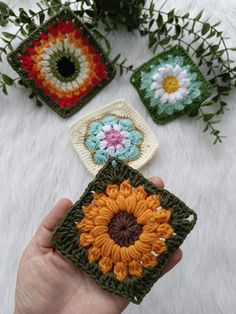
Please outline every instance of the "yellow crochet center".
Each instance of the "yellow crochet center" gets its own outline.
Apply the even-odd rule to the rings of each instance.
[[[164,79],[162,84],[163,86],[164,91],[169,94],[177,92],[180,87],[180,84],[178,80],[175,76],[169,76]]]
[[[167,250],[165,239],[169,238],[173,233],[173,229],[168,223],[171,216],[171,209],[165,209],[161,207],[158,195],[150,195],[144,190],[143,186],[133,187],[127,179],[120,184],[114,184],[108,185],[104,193],[94,193],[92,202],[83,208],[84,218],[76,225],[79,230],[79,241],[80,245],[88,249],[88,259],[90,263],[94,262],[98,262],[102,272],[113,272],[117,280],[121,281],[130,275],[140,277],[145,268],[152,268],[157,265],[159,255]]]

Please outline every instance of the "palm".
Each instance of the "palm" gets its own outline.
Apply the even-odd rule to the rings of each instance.
[[[121,313],[128,304],[128,300],[124,298],[110,294],[104,290],[90,277],[85,273],[77,268],[69,261],[62,256],[55,252],[51,245],[51,235],[52,231],[68,209],[72,206],[72,201],[65,199],[58,202],[50,213],[43,221],[25,251],[22,257],[19,268],[16,289],[16,301],[14,314],[49,314],[56,313],[60,314],[89,313],[116,314]],[[170,270],[181,258],[182,254],[180,250],[177,250],[165,268],[164,273]],[[159,186],[163,187],[163,182],[154,176],[151,181]]]
[[[123,298],[110,294],[98,286],[94,280],[85,273],[81,271],[50,248],[47,249],[39,247],[35,250],[31,243],[22,257],[22,261],[18,277],[18,287],[19,295],[15,296],[20,299],[23,295],[24,305],[22,311],[27,314],[27,306],[29,306],[30,314],[39,313],[56,313],[61,314],[78,313],[78,309],[84,314],[93,312],[98,313],[106,313],[108,308],[110,313],[120,313],[128,302]],[[31,310],[34,306],[36,310],[34,313]],[[41,303],[38,306],[37,302]]]

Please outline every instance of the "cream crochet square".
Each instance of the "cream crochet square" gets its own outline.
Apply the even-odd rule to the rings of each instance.
[[[104,107],[93,112],[83,117],[70,126],[70,136],[73,145],[80,158],[90,173],[95,176],[110,157],[117,157],[123,160],[133,168],[139,169],[145,165],[153,156],[159,145],[155,136],[138,112],[129,104],[124,100],[117,100]]]

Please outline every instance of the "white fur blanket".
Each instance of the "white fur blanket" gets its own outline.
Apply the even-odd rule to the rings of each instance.
[[[158,282],[140,306],[130,305],[124,313],[201,314],[236,314],[236,269],[235,265],[236,257],[236,193],[235,189],[236,167],[236,122],[236,93],[232,93],[228,100],[231,105],[229,110],[222,118],[221,130],[227,137],[222,145],[213,146],[211,137],[201,132],[203,126],[201,122],[184,117],[162,127],[154,124],[138,97],[136,92],[129,83],[129,75],[116,78],[113,82],[74,116],[65,120],[61,119],[46,106],[38,109],[32,102],[23,88],[12,89],[8,98],[1,95],[0,130],[0,314],[11,314],[13,310],[16,273],[20,255],[41,220],[57,200],[65,196],[77,200],[91,178],[75,152],[69,140],[67,131],[70,124],[87,113],[116,99],[123,98],[135,106],[158,137],[160,144],[158,152],[152,160],[143,170],[145,176],[158,175],[164,179],[167,188],[182,199],[198,213],[199,220],[194,230],[183,245],[184,258],[176,268]],[[236,0],[173,0],[168,2],[166,8],[177,7],[183,12],[190,11],[194,13],[204,8],[207,15],[213,15],[215,20],[222,19],[222,28],[231,39],[228,44],[236,47]],[[114,41],[114,51],[120,52],[121,49],[134,65],[142,64],[150,55],[143,40],[137,40],[130,34],[123,33]],[[29,8],[33,6],[32,0],[8,0],[9,5],[16,8],[20,5]],[[4,72],[9,71],[9,66],[4,63]]]

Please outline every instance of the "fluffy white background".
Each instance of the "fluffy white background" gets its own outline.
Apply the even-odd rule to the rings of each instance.
[[[14,293],[16,274],[19,258],[25,246],[42,219],[57,200],[64,196],[76,201],[91,179],[69,141],[68,128],[71,123],[85,114],[118,98],[124,98],[134,105],[152,128],[160,142],[159,151],[153,159],[143,170],[145,176],[158,175],[165,180],[166,187],[182,199],[198,213],[199,220],[194,230],[183,245],[184,259],[175,269],[158,282],[140,306],[130,305],[124,313],[201,314],[233,314],[236,310],[235,292],[236,288],[236,212],[235,208],[236,148],[235,136],[236,132],[236,92],[229,97],[230,111],[225,114],[221,126],[223,132],[227,137],[222,145],[213,146],[211,137],[201,132],[203,126],[200,122],[185,118],[179,119],[163,127],[154,124],[138,97],[137,92],[130,86],[128,75],[117,78],[78,113],[69,119],[63,120],[47,107],[37,108],[28,97],[27,92],[19,88],[11,90],[9,97],[1,96],[0,128],[0,281],[0,314],[11,314],[14,306]],[[182,12],[188,11],[197,12],[202,8],[216,20],[221,19],[223,23],[221,27],[231,38],[231,45],[236,45],[236,0],[171,0],[167,6],[180,8]],[[138,65],[149,57],[145,40],[137,40],[131,35],[124,32],[114,40],[114,51],[123,51],[129,58],[130,63]],[[32,7],[32,1],[9,0],[8,3],[15,8],[22,4],[26,9]],[[4,72],[9,71],[9,66],[4,63]]]

